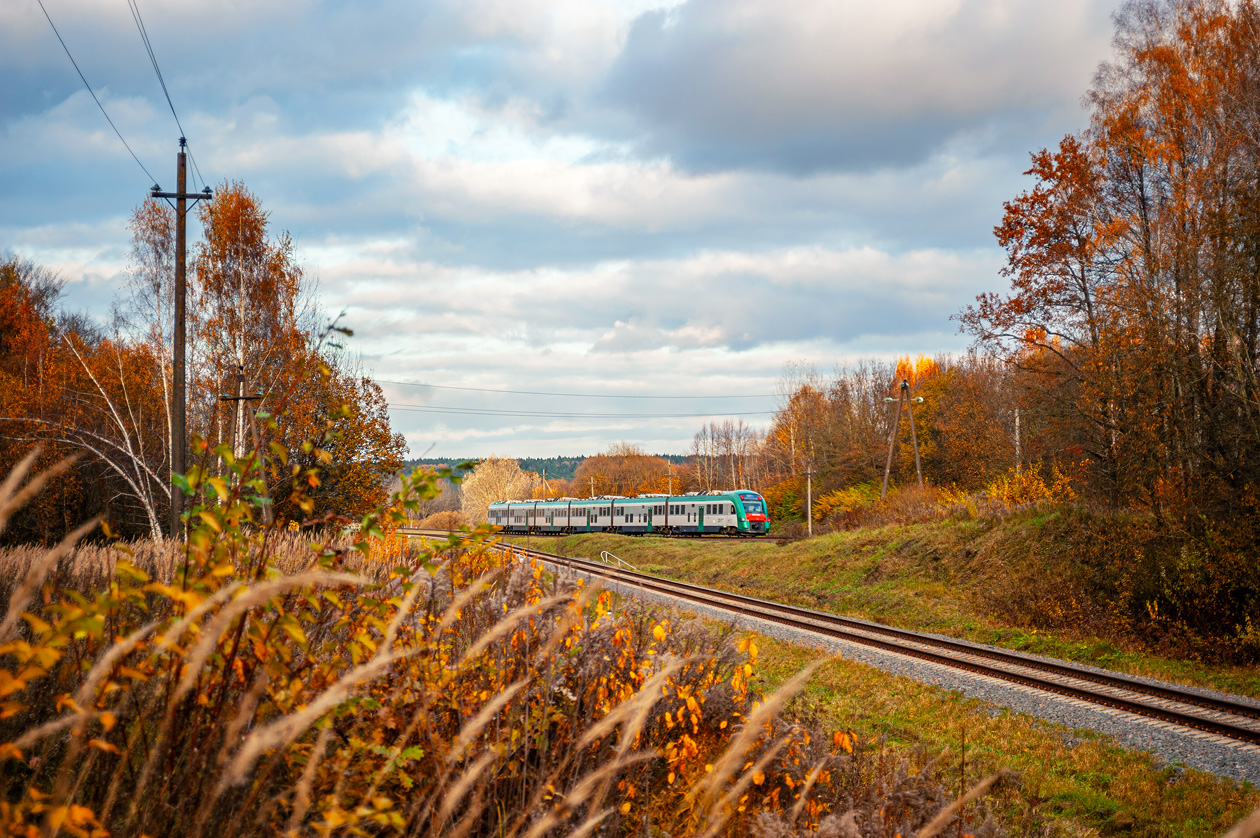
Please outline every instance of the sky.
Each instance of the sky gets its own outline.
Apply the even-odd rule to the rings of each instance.
[[[966,352],[970,342],[951,317],[981,293],[1007,287],[993,234],[1005,202],[1029,187],[1028,154],[1088,125],[1082,98],[1109,51],[1116,0],[426,0],[355,3],[326,0],[135,0],[195,163],[194,187],[239,179],[262,201],[274,232],[289,231],[323,308],[356,332],[348,347],[383,388],[413,456],[461,457],[582,455],[624,440],[658,453],[685,453],[702,424],[727,419],[766,426],[787,364],[810,364],[825,376],[856,360]],[[0,9],[0,250],[53,268],[66,280],[65,307],[104,319],[128,264],[128,217],[155,182],[173,191],[179,131],[125,0],[43,0],[47,13],[139,163],[109,127],[35,0],[5,0]]]

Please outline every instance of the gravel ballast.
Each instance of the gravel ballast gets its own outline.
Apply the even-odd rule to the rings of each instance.
[[[1260,746],[1179,726],[985,676],[741,614],[737,614],[601,578],[599,582],[612,591],[645,602],[657,603],[754,631],[787,643],[828,650],[887,672],[959,692],[993,705],[1060,724],[1071,730],[1088,729],[1112,736],[1130,750],[1151,751],[1163,763],[1180,764],[1260,786]],[[1210,696],[1222,695],[1210,690],[1172,685]],[[1232,695],[1224,697],[1260,707],[1260,702]],[[570,568],[559,568],[563,572],[596,580]],[[1137,678],[1153,685],[1162,683],[1148,678]],[[1067,735],[1064,747],[1070,747],[1072,738]],[[1081,667],[1099,672],[1107,670],[1085,666]]]

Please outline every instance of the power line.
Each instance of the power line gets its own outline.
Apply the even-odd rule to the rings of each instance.
[[[86,79],[44,6],[42,0],[37,0],[45,16],[80,78],[91,95],[113,130],[135,161],[149,178],[151,182],[156,183],[156,179],[146,168],[132,149],[110,117],[94,91]]]
[[[674,418],[703,418],[717,416],[755,416],[774,415],[777,411],[743,411],[738,413],[714,412],[684,413],[608,413],[510,410],[473,408],[433,405],[417,405],[389,403],[389,409],[411,412],[418,412],[478,416],[536,418],[649,419]]]
[[[186,140],[186,147],[188,151],[189,159],[192,164],[196,178],[201,184],[203,188],[207,185],[200,172],[194,156],[193,156],[190,143],[188,145]]]
[[[772,398],[777,394],[698,395],[652,395],[546,392],[451,386],[378,379],[374,379],[377,383],[460,391],[559,397],[637,399],[739,399]]]
[[[181,136],[186,137],[186,133],[175,109],[149,37],[138,6],[138,0],[128,0],[128,5],[144,46],[177,126]],[[189,146],[188,150],[189,158],[193,165],[194,174],[204,188],[205,182],[201,175],[195,159]]]
[[[168,91],[140,13],[136,0],[128,0],[128,4],[149,58],[181,135],[185,134]]]

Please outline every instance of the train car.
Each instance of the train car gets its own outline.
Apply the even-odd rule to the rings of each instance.
[[[714,534],[733,536],[754,536],[767,534],[771,528],[764,497],[749,490],[690,492],[685,495],[648,494],[632,497],[610,496],[582,499],[574,498],[522,501],[496,501],[489,506],[489,523],[509,533],[563,534],[589,532],[614,532],[622,534],[657,534],[681,536],[698,536]]]

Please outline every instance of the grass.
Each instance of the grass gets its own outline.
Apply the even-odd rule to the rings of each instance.
[[[837,532],[784,544],[764,540],[678,539],[593,534],[531,540],[533,544],[569,556],[596,557],[604,549],[650,574],[817,609],[1100,666],[1118,671],[1260,698],[1260,671],[1252,667],[1214,665],[1169,654],[1101,619],[1073,620],[1071,610],[1097,612],[1091,603],[1076,601],[1039,606],[1067,609],[1052,629],[1020,617],[1022,599],[1034,585],[1056,592],[1049,566],[1040,582],[1034,549],[1047,550],[1042,531],[1053,522],[1055,513],[1038,512],[1012,516],[998,525],[990,521],[950,519]],[[1021,564],[1014,556],[1034,557]],[[1108,628],[1106,636],[1093,629]]]
[[[882,738],[894,752],[914,762],[937,757],[938,778],[959,788],[1004,767],[1021,773],[1020,783],[999,793],[989,804],[1013,835],[1044,835],[1221,836],[1260,803],[1260,790],[1196,770],[1161,764],[1150,754],[1127,751],[1109,737],[1088,731],[1074,731],[1021,714],[998,711],[980,701],[825,653],[757,636],[767,691],[812,662],[824,661],[800,695],[788,707],[786,713],[816,720],[820,726],[851,724],[861,739]]]

